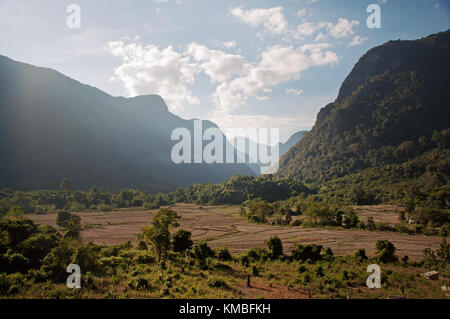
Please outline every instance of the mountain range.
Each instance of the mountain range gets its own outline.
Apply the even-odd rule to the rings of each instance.
[[[176,128],[187,128],[193,136],[194,120],[185,120],[169,112],[166,104],[160,96],[150,95],[128,98],[111,96],[97,89],[69,78],[51,69],[37,67],[15,61],[0,55],[0,188],[5,187],[16,189],[56,189],[61,180],[67,178],[76,189],[87,189],[95,186],[115,191],[127,188],[137,188],[153,192],[173,190],[177,187],[206,182],[219,183],[237,174],[255,175],[247,164],[175,164],[170,160],[171,149],[175,143],[171,141],[172,130]],[[203,130],[217,125],[209,121],[203,121]]]

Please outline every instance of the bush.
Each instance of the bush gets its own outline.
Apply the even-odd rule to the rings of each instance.
[[[25,240],[20,246],[20,250],[25,257],[29,259],[34,269],[35,268],[39,268],[41,260],[55,247],[58,245],[59,240],[56,234],[46,235],[48,234],[39,234]]]
[[[385,263],[394,262],[398,260],[397,256],[395,256],[395,252],[396,248],[395,247],[392,243],[387,240],[378,240],[376,244],[377,254],[377,259],[381,262]]]
[[[257,277],[258,275],[259,277],[259,269],[255,266],[253,264],[252,269],[252,275]]]
[[[214,257],[215,256],[215,252],[209,247],[206,241],[201,241],[196,245],[194,246],[193,251],[194,257],[198,260],[203,261],[210,257]]]
[[[283,253],[283,249],[281,240],[276,236],[275,236],[273,237],[272,237],[267,241],[268,251],[270,258],[275,259],[279,258]]]
[[[8,268],[10,273],[17,273],[15,272],[25,273],[31,268],[31,264],[29,259],[20,254],[16,253],[14,253],[8,256],[9,267]]]
[[[302,225],[302,221],[297,219],[297,220],[294,221],[290,224],[293,226],[301,226]]]
[[[225,289],[229,289],[229,287],[224,280],[218,278],[214,278],[214,277],[210,279],[209,279],[207,283],[207,285],[211,288]]]
[[[358,249],[354,254],[355,259],[359,262],[362,262],[368,259],[366,255],[366,253],[365,249]]]
[[[134,278],[128,281],[128,285],[131,289],[138,290],[147,290],[151,289],[151,286],[148,280],[142,277],[136,277],[138,278]]]
[[[251,261],[266,261],[269,257],[269,253],[266,249],[262,248],[252,248],[247,251],[247,255]]]
[[[81,219],[78,215],[74,214],[69,213],[71,212],[63,211],[59,211],[57,215],[56,224],[61,227],[65,227],[64,228],[68,227],[70,223],[74,222],[75,223],[80,223]]]
[[[250,263],[249,257],[246,255],[245,255],[241,257],[241,263],[244,267],[248,267]]]
[[[64,282],[67,277],[66,268],[71,262],[72,256],[74,252],[72,247],[68,243],[65,239],[64,241],[60,242],[58,246],[54,247],[49,253],[43,260],[43,269],[49,276],[49,278],[57,282]]]
[[[137,249],[142,250],[147,250],[148,248],[147,243],[146,245],[145,241],[141,240],[139,240],[137,244]]]
[[[301,274],[307,271],[308,270],[306,266],[301,264],[301,265],[298,266],[297,271],[300,275]]]
[[[221,247],[217,249],[217,258],[222,261],[228,261],[232,260],[232,257],[229,251],[226,247]]]
[[[80,266],[82,273],[85,273],[89,271],[93,272],[97,272],[100,270],[100,266],[98,253],[100,248],[92,243],[88,243],[88,244],[81,246],[76,250],[74,258],[74,263]]]
[[[192,248],[193,242],[191,239],[191,232],[181,229],[180,228],[173,236],[172,242],[173,250],[176,252],[183,252],[187,250]]]
[[[292,251],[292,255],[294,260],[301,261],[311,260],[313,262],[321,260],[322,260],[325,256],[330,257],[327,255],[332,254],[331,250],[328,251],[324,249],[322,245],[316,245],[312,244],[304,246],[305,245],[297,244],[293,250]]]

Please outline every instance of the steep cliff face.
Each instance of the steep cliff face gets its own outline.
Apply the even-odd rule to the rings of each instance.
[[[278,174],[284,177],[294,177],[309,181],[323,181],[339,177],[371,167],[404,162],[438,146],[438,139],[443,140],[443,147],[447,147],[450,122],[450,30],[415,41],[392,41],[368,51],[358,62],[341,86],[337,99],[323,108],[319,113],[314,128],[282,157]]]

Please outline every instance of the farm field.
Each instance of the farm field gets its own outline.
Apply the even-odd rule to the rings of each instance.
[[[201,206],[190,204],[179,204],[170,207],[182,217],[179,221],[181,227],[192,232],[193,241],[207,240],[209,245],[214,248],[225,246],[233,253],[243,252],[253,247],[264,247],[266,240],[272,236],[277,235],[282,241],[287,254],[296,243],[309,244],[319,244],[332,249],[335,255],[344,255],[353,254],[358,248],[364,248],[369,256],[375,256],[375,244],[377,240],[387,239],[393,243],[397,249],[396,254],[400,256],[407,255],[414,260],[422,259],[424,248],[435,249],[439,247],[440,238],[421,235],[410,235],[402,233],[359,230],[351,230],[331,228],[310,228],[287,226],[275,226],[252,223],[239,216],[239,206]],[[148,226],[158,210],[118,210],[110,212],[78,212],[86,229],[82,233],[82,240],[107,245],[124,243],[129,240],[135,243],[137,235],[144,226]],[[364,219],[371,216],[377,221],[395,223],[396,214],[393,206],[363,206],[355,207],[355,211]],[[56,214],[46,214],[42,215],[27,215],[37,223],[56,226]]]

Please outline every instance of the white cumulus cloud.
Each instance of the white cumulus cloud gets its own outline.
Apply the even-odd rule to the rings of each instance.
[[[183,110],[185,104],[199,104],[199,100],[186,86],[195,82],[195,75],[198,71],[196,64],[190,62],[190,58],[182,55],[174,51],[171,45],[162,50],[157,46],[151,45],[143,46],[137,41],[126,43],[122,41],[113,41],[108,43],[107,47],[111,53],[118,57],[122,58],[122,64],[115,68],[115,78],[123,82],[128,94],[132,96],[147,94],[157,94],[163,97],[171,111],[178,111]]]
[[[350,43],[349,45],[352,46],[356,46],[361,44],[365,41],[369,39],[368,37],[362,37],[358,35],[356,35]]]
[[[242,56],[235,54],[228,54],[222,51],[209,49],[208,47],[194,43],[191,43],[188,48],[186,54],[191,56],[197,62],[199,62],[199,66],[202,71],[209,76],[213,83],[227,81],[231,76],[240,74],[249,68],[249,65],[247,64]]]
[[[243,23],[248,24],[254,27],[262,25],[269,31],[274,34],[280,34],[286,32],[288,29],[288,23],[285,17],[282,12],[283,7],[279,6],[277,7],[269,8],[267,9],[259,8],[247,10],[244,10],[240,7],[238,7],[231,9],[231,14],[234,16],[239,18]]]
[[[295,48],[291,46],[285,46],[277,45],[270,47],[263,52],[261,56],[261,61],[255,66],[251,67],[245,76],[236,78],[228,82],[224,82],[217,86],[213,99],[216,107],[213,113],[216,116],[229,114],[236,109],[246,104],[249,98],[253,97],[259,99],[264,99],[264,96],[258,95],[266,89],[281,83],[300,78],[301,72],[313,66],[318,66],[337,63],[339,59],[337,55],[333,51],[326,49],[330,46],[325,43],[320,44],[310,44]]]
[[[341,38],[348,37],[354,34],[355,33],[353,29],[355,27],[359,25],[359,21],[355,20],[350,21],[344,18],[339,18],[339,22],[334,25],[331,23],[328,25],[329,33],[332,36],[336,38]]]

